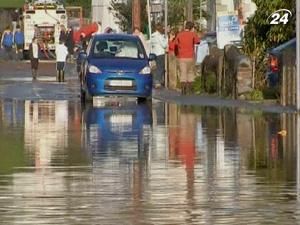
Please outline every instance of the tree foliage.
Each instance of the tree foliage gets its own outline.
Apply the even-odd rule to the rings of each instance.
[[[253,60],[255,64],[255,71],[256,85],[261,86],[261,81],[263,81],[266,67],[264,63],[264,59],[266,55],[266,51],[270,48],[274,47],[290,39],[295,36],[295,1],[290,1],[274,0],[270,1],[260,0],[253,0],[257,7],[257,9],[253,17],[250,18],[245,27],[244,36],[244,49],[245,53],[249,55]],[[292,18],[289,18],[289,22],[286,24],[281,23],[277,25],[270,25],[271,20],[269,16],[278,9],[289,9],[292,13]]]
[[[110,9],[113,10],[114,14],[119,21],[119,25],[122,30],[126,31],[130,30],[132,21],[132,0],[127,0],[129,1],[121,3],[116,0],[111,0],[111,5]],[[168,22],[170,26],[175,26],[182,25],[185,19],[186,0],[168,0]],[[144,28],[144,32],[148,24],[147,17],[147,0],[141,0],[141,19],[142,28]],[[199,6],[199,0],[193,0],[194,8],[193,12],[195,21],[199,19],[199,13],[200,15]],[[210,17],[206,12],[202,10],[202,16],[205,17]],[[163,22],[164,18],[162,17],[160,22]]]
[[[120,2],[116,0],[112,0],[111,2],[111,6],[109,9],[114,11],[112,11],[114,15],[118,20],[118,24],[123,31],[131,31],[132,27],[132,0],[127,0],[129,1],[125,2],[120,3]],[[147,26],[147,1],[145,0],[141,0],[141,28],[145,33],[145,30]]]

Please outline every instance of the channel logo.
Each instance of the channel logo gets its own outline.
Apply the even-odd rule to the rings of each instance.
[[[290,10],[286,9],[279,9],[271,14],[267,19],[270,25],[287,24],[292,16],[292,14]]]

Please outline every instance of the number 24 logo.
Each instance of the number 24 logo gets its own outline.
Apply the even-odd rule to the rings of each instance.
[[[289,17],[293,16],[292,15],[291,11],[286,9],[280,9],[276,11],[271,14],[268,18],[268,20],[271,16],[272,19],[270,23],[272,25],[277,25],[281,23],[286,24],[289,22]],[[286,12],[281,16],[279,12]]]

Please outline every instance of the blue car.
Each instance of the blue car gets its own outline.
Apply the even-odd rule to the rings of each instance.
[[[151,98],[152,92],[152,78],[151,69],[149,63],[151,60],[155,60],[155,55],[150,54],[148,57],[142,43],[139,38],[136,36],[124,34],[101,34],[95,36],[91,39],[87,48],[86,53],[81,53],[80,58],[82,59],[81,64],[81,96],[84,101],[92,99],[93,96],[131,96],[143,101]]]

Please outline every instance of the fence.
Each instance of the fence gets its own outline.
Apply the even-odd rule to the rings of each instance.
[[[280,71],[281,89],[280,101],[282,106],[296,106],[296,53],[295,49],[289,48],[285,50],[284,50],[282,54],[282,58],[281,64],[282,62],[282,70]]]
[[[241,53],[239,49],[233,45],[227,45],[224,50],[221,50],[216,47],[210,47],[209,54],[204,59],[202,63],[199,67],[202,88],[207,91],[206,83],[209,78],[208,76],[213,76],[213,80],[215,80],[215,87],[214,89],[219,96],[230,96],[233,98],[239,98],[243,96],[243,95],[252,91],[252,66],[250,59]],[[168,88],[172,89],[176,89],[174,81],[177,77],[178,72],[176,68],[176,60],[174,60],[174,56],[169,55],[169,61]]]

